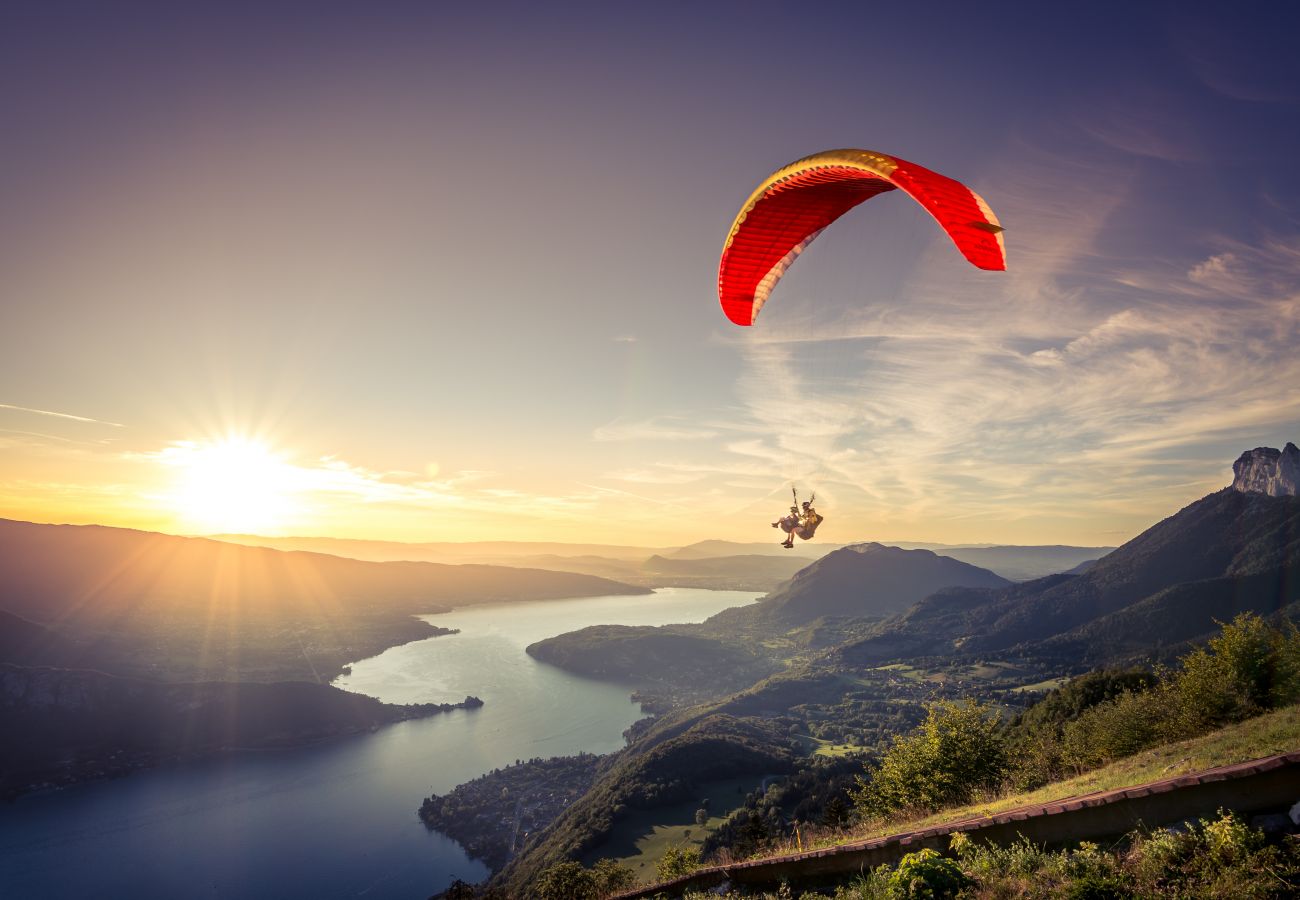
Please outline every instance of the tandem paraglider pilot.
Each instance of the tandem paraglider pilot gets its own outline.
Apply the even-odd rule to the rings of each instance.
[[[790,550],[794,545],[794,537],[797,536],[803,540],[808,540],[813,537],[819,524],[823,521],[824,517],[817,513],[811,502],[815,499],[815,493],[810,501],[803,501],[801,510],[795,494],[795,505],[790,506],[790,513],[772,523],[772,527],[779,528],[786,533],[787,537],[780,545]]]

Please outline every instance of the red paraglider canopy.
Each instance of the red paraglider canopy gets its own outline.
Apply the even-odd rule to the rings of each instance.
[[[932,214],[968,261],[984,270],[1006,270],[1006,260],[1001,225],[985,201],[959,182],[905,160],[869,151],[847,149],[828,151],[809,156],[776,171],[759,185],[735,219],[723,250],[719,270],[719,297],[726,316],[738,325],[752,325],[777,282],[799,254],[830,224],[855,206],[879,194],[900,187]]]

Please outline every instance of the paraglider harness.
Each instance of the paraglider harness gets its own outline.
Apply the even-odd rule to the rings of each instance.
[[[796,489],[792,487],[793,503],[790,514],[773,523],[773,527],[779,527],[788,534],[787,540],[781,544],[788,549],[793,547],[793,540],[796,535],[803,540],[808,540],[813,537],[819,524],[823,521],[824,517],[817,513],[812,504],[815,500],[815,492],[811,495],[809,500],[803,503],[801,512]]]

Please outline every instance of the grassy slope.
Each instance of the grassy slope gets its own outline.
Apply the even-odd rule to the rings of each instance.
[[[762,721],[738,718],[710,711],[701,716],[687,715],[656,723],[630,747],[607,758],[591,789],[547,827],[527,840],[522,850],[491,882],[510,896],[522,893],[546,867],[567,859],[603,856],[602,847],[615,827],[628,817],[640,818],[639,812],[692,801],[702,796],[699,786],[725,778],[758,777],[765,773],[789,772],[794,766],[787,738]]]
[[[940,823],[993,814],[1025,805],[1038,804],[1096,792],[1131,786],[1224,765],[1242,762],[1300,748],[1300,706],[1291,706],[1210,733],[1201,737],[1153,748],[1068,780],[1057,782],[1031,792],[1006,794],[990,801],[946,809],[924,817],[892,820],[852,830],[832,840],[819,842],[818,846],[841,844],[926,828]],[[775,853],[789,853],[791,848],[782,846]]]
[[[615,859],[630,866],[642,884],[656,881],[656,865],[670,846],[701,847],[706,836],[721,826],[732,811],[744,805],[747,793],[758,788],[762,780],[754,775],[744,778],[719,780],[700,785],[696,793],[710,799],[710,816],[704,826],[696,825],[694,815],[699,806],[699,799],[693,798],[669,807],[635,811],[618,822],[605,843],[589,862],[601,857]]]

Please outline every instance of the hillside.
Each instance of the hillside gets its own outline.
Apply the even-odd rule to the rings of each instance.
[[[593,575],[647,587],[682,587],[725,590],[748,590],[766,592],[776,587],[808,563],[808,557],[753,555],[706,557],[682,559],[655,554],[641,561],[634,561],[587,555],[575,556],[544,555],[512,557],[509,564],[536,568]]]
[[[723,715],[702,715],[680,723],[655,726],[628,749],[604,759],[591,789],[564,811],[549,827],[530,836],[518,855],[491,882],[505,891],[507,896],[522,896],[543,869],[567,858],[575,858],[596,848],[605,840],[617,821],[640,810],[677,802],[695,796],[697,786],[712,780],[791,771],[794,759],[787,742],[771,725],[755,720],[742,720]]]
[[[787,583],[752,606],[723,612],[710,621],[717,625],[760,621],[774,627],[791,628],[828,616],[853,617],[890,615],[899,612],[940,589],[957,586],[972,587],[1000,587],[1009,584],[1007,580],[988,571],[926,550],[905,550],[873,543],[843,547],[802,569]]]
[[[831,644],[866,627],[873,620],[903,608],[938,589],[950,585],[1005,585],[1009,582],[989,572],[926,550],[902,550],[873,543],[842,548],[804,567],[782,587],[751,605],[724,610],[702,624],[639,628],[596,627],[552,637],[527,648],[537,658],[579,674],[609,677],[634,684],[651,709],[688,705],[736,691],[781,668],[788,653],[796,654]]]
[[[1068,572],[1079,566],[1098,559],[1116,548],[1112,547],[1082,547],[1051,545],[1047,546],[1003,546],[935,548],[936,553],[986,569],[1012,581],[1027,581],[1058,573]]]
[[[271,619],[338,611],[381,610],[420,613],[477,603],[650,592],[641,588],[583,575],[479,565],[456,566],[419,562],[368,562],[310,552],[288,552],[228,544],[211,540],[96,526],[42,525],[0,519],[0,607],[38,623],[113,623],[134,617],[194,614]]]
[[[289,551],[306,551],[370,561],[422,561],[446,564],[477,564],[532,568],[592,575],[650,587],[674,586],[771,591],[805,565],[845,545],[820,541],[800,542],[790,551],[775,542],[741,542],[711,539],[675,548],[658,548],[618,545],[496,541],[416,543],[311,537],[275,537],[235,534],[208,536],[223,542]],[[1015,582],[1072,569],[1077,564],[1103,556],[1112,547],[943,545],[934,543],[881,541],[887,545],[907,549],[924,549],[992,571]]]
[[[373,728],[388,723],[479,704],[470,697],[462,704],[395,706],[327,686],[304,682],[258,683],[162,683],[82,670],[0,665],[0,732],[22,739],[0,741],[0,797],[9,797],[42,784],[61,784],[107,775],[119,775],[166,759],[210,753],[222,749],[291,746]]]
[[[289,551],[307,551],[372,561],[423,561],[450,564],[499,564],[512,565],[522,558],[546,556],[561,557],[589,557],[637,562],[656,552],[666,552],[666,548],[656,548],[622,545],[529,541],[409,542],[304,536],[281,537],[250,534],[215,534],[206,537],[223,542]]]
[[[1214,621],[1244,610],[1273,615],[1300,597],[1300,498],[1271,496],[1225,489],[1201,499],[1155,525],[1076,576],[1054,576],[1000,590],[954,589],[934,595],[880,628],[879,633],[842,649],[841,658],[856,664],[874,664],[901,657],[988,653],[1019,648],[1074,662],[1082,648],[1098,660],[1110,652],[1108,639],[1125,631],[1179,641],[1207,634],[1215,628]],[[1116,651],[1127,651],[1143,645],[1141,640],[1122,642]],[[1071,637],[1045,642],[1071,632]]]
[[[1034,848],[1025,863],[1042,865],[1041,845],[1058,844],[1100,839],[1107,844],[1141,824],[1145,829],[1201,816],[1212,817],[1217,806],[1250,812],[1272,811],[1284,819],[1290,801],[1276,790],[1279,784],[1294,785],[1300,777],[1300,709],[1292,706],[1188,740],[1160,746],[1091,772],[1024,793],[1008,793],[994,799],[917,817],[906,817],[847,830],[802,846],[783,843],[738,866],[704,867],[670,884],[631,889],[619,897],[676,897],[713,888],[719,896],[755,896],[760,889],[774,890],[783,882],[797,888],[814,887],[824,891],[861,879],[864,870],[895,862],[905,854],[926,846],[949,851],[951,834],[964,831],[977,841]],[[740,894],[715,888],[727,880],[744,891]],[[1081,890],[1068,896],[1098,896]],[[1135,896],[1118,892],[1100,896]],[[1023,880],[1010,882],[1023,888]]]
[[[0,609],[0,663],[9,663],[19,665],[71,666],[90,655],[90,649],[83,644],[69,639],[55,631],[4,611]]]
[[[660,679],[672,676],[671,662],[631,647],[638,641],[664,641],[663,632],[700,638],[789,662],[788,667],[739,692],[669,714],[635,732],[633,744],[614,759],[641,753],[640,742],[686,733],[705,719],[720,717],[773,729],[774,749],[794,740],[805,754],[835,743],[878,749],[915,724],[926,702],[943,697],[980,697],[1014,709],[1081,668],[1140,655],[1164,655],[1189,641],[1203,639],[1238,612],[1295,612],[1300,590],[1300,498],[1226,489],[1196,501],[1105,556],[1079,574],[1058,574],[1015,584],[929,552],[865,545],[835,550],[753,606],[724,611],[701,625],[631,632],[561,636],[550,643],[564,649],[566,666],[583,666],[582,655],[624,661],[620,675],[649,678],[653,673],[633,671],[638,660],[653,661]],[[502,875],[504,884],[559,854],[545,832]],[[926,585],[920,577],[911,582],[920,596],[904,594],[907,573],[932,573],[940,568],[983,580],[962,586]],[[613,813],[590,794],[581,806],[593,820],[609,821]],[[849,636],[831,647],[806,638],[812,634]],[[589,859],[599,855],[595,836],[580,851]],[[713,644],[694,646],[700,653],[719,652]]]
[[[594,626],[540,641],[527,647],[527,653],[537,659],[584,676],[637,684],[640,691],[654,694],[666,689],[689,690],[690,686],[699,686],[692,699],[704,699],[723,693],[741,690],[774,671],[778,666],[775,662],[744,647],[690,631],[688,627],[615,626]]]
[[[648,589],[586,575],[488,566],[455,566],[416,562],[367,562],[314,553],[288,552],[116,528],[35,524],[0,519],[0,609],[82,645],[84,656],[48,655],[12,659],[106,669],[116,673],[186,680],[331,680],[345,663],[371,656],[391,646],[445,632],[413,616],[476,603],[646,593]]]
[[[799,557],[805,560],[820,558],[840,546],[819,540],[811,542],[797,542],[792,549],[783,549],[775,538],[781,535],[773,531],[774,540],[767,542],[741,542],[713,539],[696,542],[661,554],[666,557],[681,560],[703,559],[732,556],[744,556]]]

